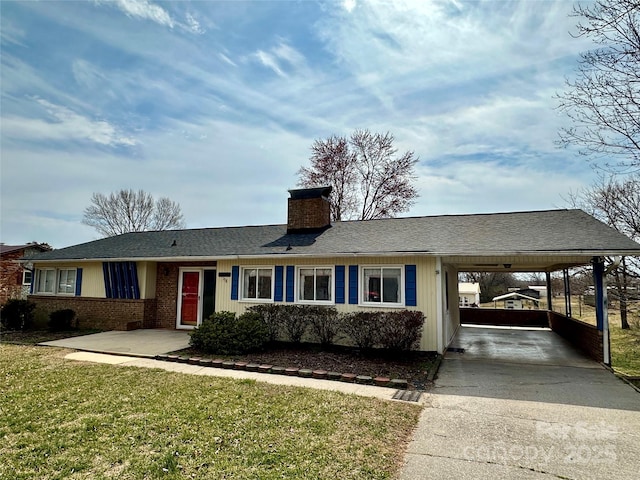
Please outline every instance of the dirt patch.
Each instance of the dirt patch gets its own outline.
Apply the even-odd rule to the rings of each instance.
[[[394,355],[390,355],[379,352],[363,353],[353,349],[335,349],[327,351],[320,349],[316,346],[310,345],[297,347],[291,346],[278,346],[263,352],[253,353],[245,355],[225,356],[206,354],[191,348],[171,353],[183,356],[230,360],[284,367],[292,367],[300,369],[325,370],[329,372],[350,373],[374,377],[386,377],[392,379],[404,379],[408,381],[410,389],[425,390],[429,388],[432,383],[429,379],[429,374],[436,366],[436,353],[410,352]]]

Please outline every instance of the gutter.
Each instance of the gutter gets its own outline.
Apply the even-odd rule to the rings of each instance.
[[[323,258],[330,257],[341,258],[378,257],[408,257],[419,256],[456,258],[461,257],[471,257],[480,258],[487,257],[526,256],[530,257],[557,256],[583,256],[591,258],[595,256],[613,256],[617,258],[623,256],[640,256],[640,249],[636,251],[605,251],[599,250],[595,251],[589,250],[563,251],[511,251],[481,252],[462,252],[406,251],[374,252],[303,253],[292,253],[280,252],[264,254],[193,256],[147,257],[114,257],[41,259],[34,258],[28,260],[35,263],[88,262],[142,261],[157,262],[179,262],[189,261],[193,262],[206,261],[252,259],[270,259],[276,257],[307,258]]]

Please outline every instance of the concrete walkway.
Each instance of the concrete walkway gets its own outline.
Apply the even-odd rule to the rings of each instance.
[[[177,330],[159,329],[141,329],[130,331],[110,331],[40,343],[41,345],[67,348],[89,352],[120,354],[138,357],[149,357],[188,348],[189,344],[189,332]]]
[[[378,398],[390,401],[397,390],[391,388],[342,382],[263,373],[216,368],[144,358],[88,352],[74,352],[66,355],[65,359],[80,361],[146,368],[154,368],[187,374],[200,375],[239,379],[247,379],[274,384],[327,390],[368,397]]]
[[[141,329],[132,331],[111,331],[41,343],[41,345],[73,349],[79,351],[68,354],[65,358],[72,360],[147,368],[157,368],[180,373],[242,379],[250,379],[267,383],[337,391],[345,393],[391,400],[397,390],[392,388],[299,377],[207,367],[202,366],[156,360],[154,356],[184,349],[189,346],[189,332],[161,329]]]
[[[454,344],[466,353],[448,353],[443,361],[433,390],[425,399],[426,407],[407,451],[401,479],[551,479],[636,479],[640,470],[640,456],[636,453],[640,442],[640,394],[602,366],[583,357],[560,337],[549,331],[498,330],[462,328]]]

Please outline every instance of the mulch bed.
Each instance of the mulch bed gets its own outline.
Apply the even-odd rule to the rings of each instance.
[[[409,389],[418,390],[427,390],[432,384],[429,378],[430,371],[435,368],[437,354],[418,352],[408,352],[392,356],[377,352],[364,354],[354,349],[335,347],[329,351],[324,351],[313,345],[303,345],[301,346],[278,346],[265,351],[244,355],[224,356],[204,353],[192,348],[171,353],[175,355],[205,358],[218,358],[240,362],[272,365],[287,368],[291,367],[299,369],[324,370],[331,372],[350,373],[374,377],[387,377],[391,379],[403,379],[408,381]]]

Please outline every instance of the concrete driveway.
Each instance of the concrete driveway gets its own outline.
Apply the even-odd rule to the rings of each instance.
[[[406,455],[401,479],[533,479],[554,478],[577,479],[636,479],[640,470],[640,457],[637,453],[640,440],[640,394],[602,366],[585,358],[562,338],[547,330],[534,331],[462,327],[453,346],[465,349],[464,353],[448,353],[442,363],[433,391],[424,399],[427,404]]]
[[[82,351],[102,353],[121,354],[139,357],[151,357],[189,347],[189,335],[187,331],[160,329],[141,329],[130,331],[110,331],[40,343],[40,345],[68,348]]]

